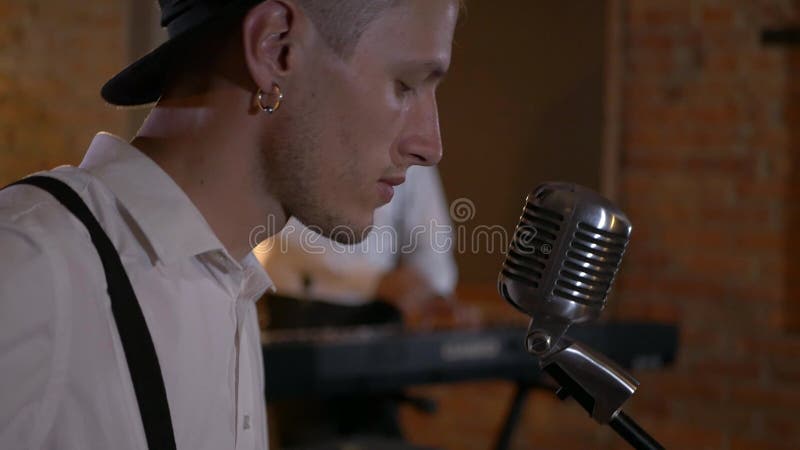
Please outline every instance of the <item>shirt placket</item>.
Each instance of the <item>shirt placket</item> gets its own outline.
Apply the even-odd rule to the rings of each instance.
[[[254,422],[256,416],[253,409],[253,372],[250,343],[247,337],[247,324],[250,311],[249,305],[250,299],[242,296],[245,291],[246,276],[240,276],[239,288],[235,304],[237,325],[236,342],[237,355],[236,424],[236,450],[250,450],[255,448],[255,427],[258,426]]]

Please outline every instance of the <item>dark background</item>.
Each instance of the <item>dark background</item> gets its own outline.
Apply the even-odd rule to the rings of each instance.
[[[471,237],[475,226],[501,225],[512,232],[523,206],[524,197],[539,183],[556,180],[573,181],[596,189],[600,187],[600,162],[602,149],[603,115],[605,13],[603,1],[544,2],[521,0],[504,0],[502,9],[496,2],[482,1],[469,2],[456,34],[451,72],[440,89],[439,104],[445,155],[439,167],[449,199],[467,198],[475,204],[475,219],[462,223]],[[475,250],[457,254],[462,279],[471,282],[493,282],[503,258],[500,247],[489,253],[485,244]]]

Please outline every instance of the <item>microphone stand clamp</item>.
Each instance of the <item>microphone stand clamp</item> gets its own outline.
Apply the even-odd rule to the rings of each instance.
[[[562,399],[573,397],[589,414],[598,424],[608,424],[629,443],[636,449],[664,449],[661,445],[650,436],[622,411],[622,406],[634,393],[639,385],[638,381],[615,363],[603,355],[572,339],[563,335],[570,324],[562,321],[542,320],[536,324],[531,320],[526,340],[526,349],[539,359],[540,367],[552,377],[560,386],[556,394]]]

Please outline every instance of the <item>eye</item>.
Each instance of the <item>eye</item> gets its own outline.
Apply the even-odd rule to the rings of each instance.
[[[403,96],[409,95],[409,94],[413,93],[413,89],[409,85],[404,82],[400,80],[398,80],[394,83],[396,84],[396,88],[398,95]]]

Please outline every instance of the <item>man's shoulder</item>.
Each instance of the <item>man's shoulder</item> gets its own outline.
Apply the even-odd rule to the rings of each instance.
[[[70,224],[75,225],[73,220],[64,221],[67,217],[72,215],[56,198],[46,191],[38,187],[25,184],[9,185],[0,190],[0,229],[16,229],[23,230],[28,234],[52,234],[55,228],[61,229],[70,228]],[[63,166],[55,169],[34,174],[54,178],[65,183],[80,195],[85,196],[90,180],[89,176],[82,170],[72,166]]]
[[[23,410],[36,411],[53,408],[60,394],[53,387],[59,382],[56,374],[64,374],[68,360],[62,356],[68,353],[72,314],[69,299],[78,298],[74,291],[82,285],[70,282],[83,265],[79,263],[87,245],[69,211],[45,190],[29,185],[14,185],[0,190],[0,305],[0,347],[7,350],[0,353],[0,364],[9,369],[3,376],[3,386],[24,385],[29,387],[10,394],[0,409],[0,415],[13,413],[17,417]],[[36,174],[51,176],[68,183],[76,192],[86,188],[84,178],[73,168],[61,168]],[[0,441],[9,438],[8,429],[0,425]]]
[[[90,238],[85,228],[57,199],[43,189],[29,185],[13,185],[0,190],[0,246],[3,250],[3,257],[0,262],[6,274],[13,273],[36,265],[41,270],[52,261],[53,255],[62,254],[68,248],[74,251],[77,245],[84,248],[91,244]],[[50,171],[37,173],[39,175],[50,176],[66,183],[74,190],[84,196],[90,179],[78,169],[73,167],[62,167]]]

